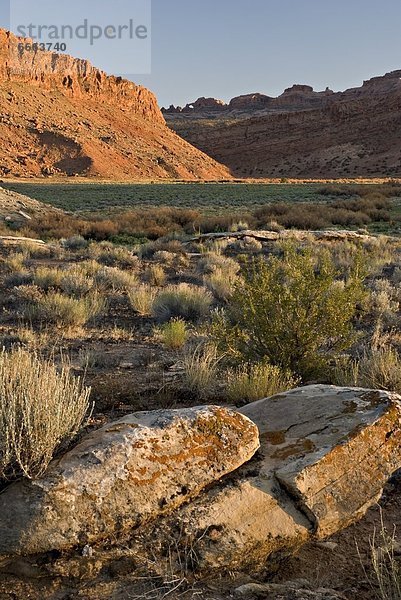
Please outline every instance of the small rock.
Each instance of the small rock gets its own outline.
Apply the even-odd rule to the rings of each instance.
[[[328,541],[319,541],[321,542],[317,542],[316,545],[317,547],[322,549],[325,550],[333,551],[337,549],[338,545],[337,543]]]

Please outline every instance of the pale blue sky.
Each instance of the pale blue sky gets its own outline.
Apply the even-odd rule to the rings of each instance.
[[[97,8],[91,12],[91,17],[102,22],[105,14],[113,15],[116,21],[122,19],[127,10],[119,12],[118,6],[133,7],[136,1],[152,2],[151,38],[152,44],[152,62],[151,75],[132,74],[132,80],[147,86],[156,93],[161,105],[178,104],[183,105],[201,96],[212,96],[226,100],[236,95],[258,91],[270,95],[277,95],[294,83],[307,83],[320,90],[328,86],[337,91],[361,84],[363,80],[401,67],[401,0],[96,0],[71,0],[63,3],[58,0],[16,0],[14,2],[31,4],[38,15],[40,4],[56,7],[66,7],[70,15],[84,16],[84,7],[91,4]],[[110,63],[112,44],[108,43],[98,54],[97,66],[106,69]],[[125,62],[120,60],[121,73],[134,72],[123,69],[133,63],[127,49]],[[0,0],[0,25],[10,0]]]
[[[360,84],[363,80],[401,67],[401,0],[152,0],[153,25],[152,30],[153,56],[151,77],[138,77],[137,81],[149,86],[158,96],[160,104],[184,104],[201,96],[211,96],[227,100],[236,95],[258,91],[275,96],[294,83],[304,83],[312,85],[319,90],[328,86],[337,91]]]

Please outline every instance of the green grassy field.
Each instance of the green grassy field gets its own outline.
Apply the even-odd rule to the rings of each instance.
[[[114,208],[135,208],[140,207],[171,206],[185,208],[195,208],[205,213],[219,211],[226,209],[233,210],[251,209],[273,202],[326,202],[332,198],[326,194],[321,194],[324,184],[207,184],[118,184],[87,184],[3,183],[3,187],[29,196],[68,211],[81,212],[107,211]]]

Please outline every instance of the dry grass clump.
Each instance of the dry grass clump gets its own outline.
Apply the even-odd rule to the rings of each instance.
[[[182,282],[181,284],[168,286],[157,295],[153,303],[152,312],[153,316],[160,322],[165,322],[175,318],[180,318],[190,321],[197,321],[206,316],[209,311],[213,298],[210,292],[201,287],[190,285]]]
[[[104,311],[106,307],[106,300],[98,293],[94,292],[83,298],[75,298],[64,295],[58,292],[51,292],[38,298],[29,311],[31,317],[40,321],[53,324],[59,327],[79,327],[85,325],[89,320],[94,318]]]
[[[395,531],[390,535],[383,526],[378,536],[375,532],[370,542],[372,567],[378,584],[380,598],[383,600],[399,600],[401,597],[401,563],[399,558],[396,554],[396,548],[399,546],[395,536]]]
[[[236,232],[248,230],[250,229],[249,223],[246,221],[244,221],[240,220],[240,221],[232,223],[229,229],[230,232]]]
[[[187,325],[185,321],[181,319],[174,319],[160,327],[159,334],[162,341],[168,348],[173,349],[178,349],[184,346],[187,340],[188,336],[188,332]]]
[[[7,270],[11,273],[22,272],[26,272],[26,262],[29,257],[29,251],[22,251],[20,252],[15,252],[11,253],[4,259],[3,263]]]
[[[114,267],[128,268],[137,265],[138,261],[138,257],[134,255],[131,251],[126,248],[120,246],[116,246],[108,242],[101,242],[100,244],[92,243],[89,247],[88,251],[89,257],[96,260],[103,265]]]
[[[158,263],[160,263],[164,265],[165,266],[172,266],[174,263],[176,259],[177,255],[171,252],[166,251],[162,250],[156,251],[153,255],[152,259]]]
[[[391,282],[387,279],[376,279],[371,286],[372,290],[369,301],[369,312],[374,316],[376,320],[380,320],[389,325],[394,324],[397,319],[397,312],[399,311],[400,303],[400,295],[398,289],[392,286]]]
[[[401,563],[399,555],[399,544],[396,537],[396,531],[395,526],[390,534],[384,524],[382,511],[380,512],[381,522],[379,530],[375,528],[373,534],[369,539],[370,555],[370,569],[365,568],[365,563],[357,543],[357,549],[362,568],[367,581],[370,585],[375,597],[379,600],[399,600],[401,597]]]
[[[160,239],[144,244],[140,247],[139,254],[140,258],[149,260],[154,258],[157,253],[162,252],[166,252],[170,254],[187,254],[183,245],[180,241],[175,239],[168,240],[161,238]]]
[[[43,474],[58,448],[73,437],[79,429],[88,411],[90,388],[84,388],[80,379],[72,376],[69,366],[64,364],[59,371],[50,361],[44,361],[36,354],[20,348],[8,353],[4,352],[0,353],[0,478],[5,479],[22,475],[32,479]]]
[[[163,286],[166,281],[166,274],[162,266],[158,264],[152,264],[148,269],[146,273],[146,278],[148,282],[152,285],[159,287]]]
[[[367,351],[357,363],[358,379],[358,384],[364,387],[375,389],[381,389],[401,393],[401,358],[397,351],[390,347],[374,347]]]
[[[239,280],[238,274],[218,268],[204,277],[204,284],[214,295],[219,301],[227,302],[233,293],[236,284]]]
[[[182,382],[184,390],[192,394],[200,400],[206,400],[211,397],[216,391],[216,383],[218,380],[218,366],[223,357],[218,354],[217,348],[212,344],[200,344],[194,349],[189,349],[184,353],[183,360],[183,367],[184,369]]]
[[[247,236],[242,239],[239,239],[229,245],[229,250],[239,253],[243,252],[256,254],[261,252],[263,248],[263,244],[258,240],[249,236]]]
[[[4,283],[5,287],[8,288],[18,287],[28,285],[32,283],[33,278],[32,274],[28,271],[19,271],[21,272],[16,272],[9,275],[5,278]]]
[[[125,291],[132,288],[138,284],[138,279],[136,274],[128,271],[124,271],[116,267],[111,267],[103,266],[96,272],[95,277],[96,284],[102,289],[114,291]]]
[[[61,290],[69,296],[78,297],[82,297],[90,293],[94,289],[95,283],[94,279],[83,272],[79,265],[74,265],[63,274],[60,285]]]
[[[268,397],[295,387],[300,383],[300,379],[296,378],[288,371],[283,370],[266,362],[257,364],[244,366],[227,372],[227,396],[229,400],[235,403],[242,402],[251,402]]]
[[[240,269],[240,265],[234,260],[221,254],[214,252],[208,252],[200,259],[197,265],[197,270],[202,274],[213,274],[216,270],[220,270],[234,275],[238,274]]]
[[[33,283],[40,288],[46,291],[52,288],[60,288],[63,276],[63,272],[59,269],[46,267],[39,267],[36,271],[33,278]]]
[[[100,271],[104,268],[103,265],[99,264],[95,259],[88,259],[90,260],[85,260],[79,263],[79,267],[82,273],[90,277],[95,277],[99,271]]]
[[[148,285],[140,285],[139,287],[133,288],[128,291],[128,297],[131,305],[134,310],[141,316],[147,316],[151,315],[153,308],[154,302],[156,297],[157,291]]]

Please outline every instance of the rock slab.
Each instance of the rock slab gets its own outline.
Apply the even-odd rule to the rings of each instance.
[[[169,532],[175,526],[196,549],[198,568],[203,571],[225,568],[235,569],[250,568],[257,570],[268,563],[273,568],[276,559],[291,553],[307,540],[324,538],[358,520],[379,498],[386,482],[395,471],[401,467],[401,397],[387,392],[319,385],[301,388],[247,405],[241,412],[258,425],[261,443],[260,451],[256,457],[227,480],[204,492],[189,505],[181,508],[164,525]],[[159,527],[159,536],[163,539],[163,527]]]
[[[246,417],[227,409],[216,407],[200,407],[180,410],[163,410],[129,415],[92,433],[58,461],[54,461],[43,478],[33,481],[23,481],[10,485],[0,496],[0,556],[39,553],[85,545],[112,538],[175,508],[199,494],[202,489],[248,461],[259,447],[258,428]]]

